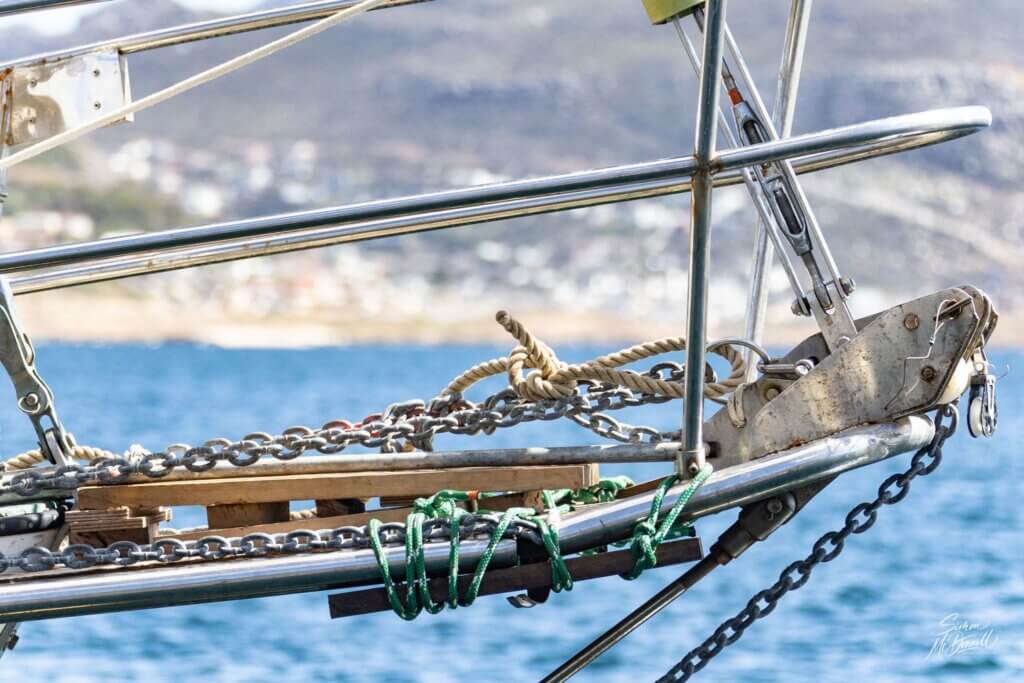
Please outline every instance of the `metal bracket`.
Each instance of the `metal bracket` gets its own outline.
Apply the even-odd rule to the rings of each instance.
[[[131,99],[126,57],[110,50],[82,54],[55,61],[14,68],[0,74],[0,81],[9,81],[11,85],[11,117],[4,138],[9,148],[22,146],[47,139],[67,130],[92,121],[101,115],[130,103]]]
[[[19,409],[27,415],[33,424],[41,451],[52,463],[63,466],[71,464],[70,452],[73,442],[62,426],[56,411],[51,390],[39,374],[34,365],[35,354],[30,339],[18,324],[14,309],[13,296],[7,279],[0,276],[0,360],[14,385]]]
[[[717,413],[705,424],[705,440],[714,445],[716,469],[744,462],[834,434],[858,425],[886,422],[930,409],[966,389],[965,361],[983,344],[996,318],[990,300],[975,287],[950,288],[897,306],[861,323],[859,334],[830,353],[820,335],[799,345],[782,362],[791,364],[803,359],[818,361],[811,371],[794,380],[775,374],[767,374],[744,390],[736,399],[741,405]],[[733,421],[736,414],[746,416],[741,425]]]

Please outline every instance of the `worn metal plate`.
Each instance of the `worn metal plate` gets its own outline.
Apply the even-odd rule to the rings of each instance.
[[[8,147],[16,147],[40,141],[93,120],[99,116],[128,104],[131,100],[127,66],[125,58],[112,50],[86,54],[48,63],[16,68],[0,75],[11,102],[10,129],[6,139]]]
[[[744,462],[818,439],[857,425],[885,422],[929,409],[938,402],[962,360],[990,333],[995,316],[990,303],[983,293],[972,287],[946,289],[890,309],[872,318],[855,338],[819,360],[818,365],[807,375],[795,381],[762,378],[745,390],[742,397],[746,424],[735,427],[726,409],[718,412],[705,426],[705,439],[712,444],[718,467]],[[803,343],[803,351],[823,346],[812,343]],[[939,311],[946,311],[941,320],[935,320]]]

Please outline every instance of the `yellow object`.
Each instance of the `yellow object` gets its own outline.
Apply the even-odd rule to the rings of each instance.
[[[652,24],[663,24],[674,18],[683,16],[690,13],[700,6],[704,4],[704,0],[642,0]]]

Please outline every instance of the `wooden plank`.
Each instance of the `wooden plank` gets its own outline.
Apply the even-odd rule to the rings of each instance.
[[[292,500],[351,498],[410,495],[425,490],[457,489],[461,490],[520,491],[547,488],[581,488],[597,483],[596,468],[589,465],[567,465],[563,466],[544,466],[372,472],[241,478],[84,487],[78,491],[78,504],[81,509],[102,509],[123,505],[211,505],[272,502]]]
[[[208,526],[212,528],[231,527],[241,527],[251,525],[287,521],[289,520],[289,505],[288,501],[267,503],[213,505],[206,508]]]
[[[338,516],[322,517],[284,522],[229,528],[213,528],[164,537],[182,540],[197,540],[205,536],[214,535],[229,537],[241,537],[254,532],[271,533],[285,533],[301,529],[321,530],[337,528],[343,526],[362,526],[368,523],[370,519],[377,519],[383,522],[404,522],[409,513],[413,511],[411,507],[369,510],[365,512]],[[532,491],[524,494],[507,494],[486,499],[487,503],[486,509],[498,512],[503,511],[511,507],[533,507],[528,501],[533,500]]]
[[[485,575],[478,595],[485,595],[523,591],[533,588],[542,588],[551,585],[551,565],[549,561],[490,571]],[[630,570],[634,561],[629,549],[567,559],[566,565],[575,582],[621,574]],[[356,590],[328,596],[331,619],[391,610],[386,592],[382,587],[363,590]],[[686,538],[660,545],[656,550],[658,561],[656,568],[700,560],[703,556],[700,540],[696,538]],[[437,602],[446,599],[448,591],[448,577],[430,579],[429,587],[432,598]],[[472,575],[466,574],[458,577],[459,593],[463,595],[472,580]]]

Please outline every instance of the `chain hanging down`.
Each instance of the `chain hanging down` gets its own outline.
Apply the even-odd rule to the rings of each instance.
[[[939,408],[934,422],[935,432],[932,441],[913,455],[910,466],[903,472],[891,475],[883,481],[874,500],[856,505],[848,513],[842,528],[825,533],[814,543],[811,553],[787,566],[773,585],[755,594],[741,611],[721,624],[702,644],[692,650],[659,679],[659,683],[686,681],[703,668],[726,647],[738,641],[754,622],[769,615],[774,611],[782,597],[806,584],[814,567],[831,561],[840,555],[848,538],[853,534],[863,533],[872,527],[882,506],[895,504],[903,500],[909,491],[910,484],[916,477],[930,474],[942,463],[942,447],[957,429],[959,418],[955,403]]]

